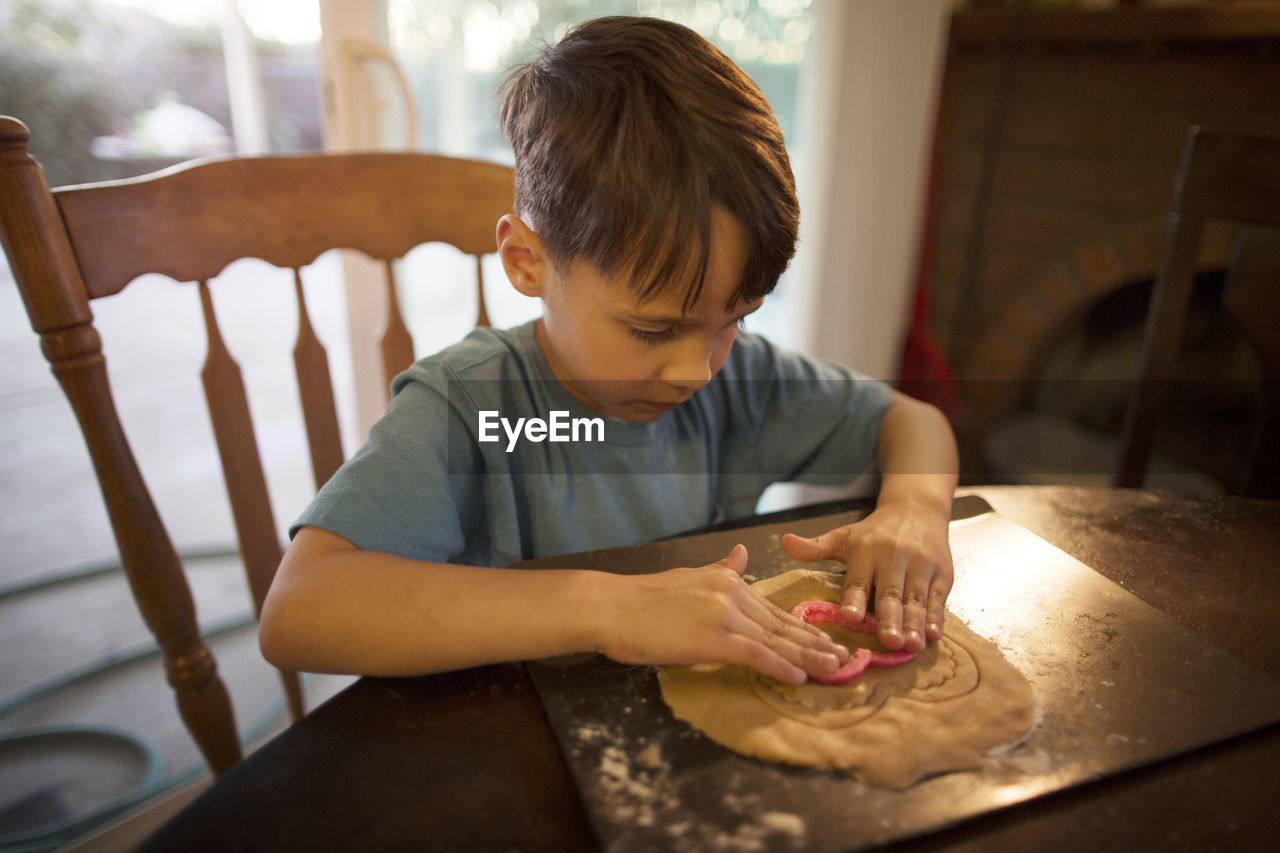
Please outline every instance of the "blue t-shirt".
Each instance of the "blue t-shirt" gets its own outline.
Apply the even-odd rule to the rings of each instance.
[[[556,379],[537,342],[533,321],[509,330],[477,329],[460,343],[419,361],[393,381],[391,402],[366,443],[323,488],[293,526],[313,525],[343,536],[361,548],[432,561],[489,565],[648,541],[753,512],[761,492],[775,481],[845,483],[871,466],[880,424],[891,401],[888,386],[842,367],[801,357],[741,331],[722,370],[684,404],[648,425],[605,418],[576,401]],[[548,424],[541,440],[523,430],[514,442],[499,419],[514,427],[518,418],[537,418]]]

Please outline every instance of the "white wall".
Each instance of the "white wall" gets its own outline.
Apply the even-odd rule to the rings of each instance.
[[[797,256],[794,319],[802,328],[805,352],[851,365],[875,377],[896,379],[913,297],[936,110],[951,4],[946,0],[820,0],[813,5],[816,20],[810,48],[813,53],[801,102],[806,169],[797,177],[802,206],[801,249]]]

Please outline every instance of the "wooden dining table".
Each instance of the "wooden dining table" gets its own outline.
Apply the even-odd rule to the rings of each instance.
[[[956,504],[997,523],[1011,550],[1066,567],[1085,586],[1118,603],[1062,642],[1091,642],[1133,686],[1123,697],[1091,683],[1089,651],[1079,652],[1079,689],[1062,691],[1063,672],[1026,673],[1045,701],[1044,748],[1019,766],[1025,784],[995,786],[973,770],[946,774],[905,793],[875,791],[848,774],[792,768],[729,754],[652,701],[654,668],[622,666],[600,658],[558,663],[511,663],[420,678],[362,678],[236,765],[149,839],[142,850],[644,850],[670,814],[629,807],[606,815],[601,791],[572,730],[633,732],[643,727],[696,780],[697,795],[674,805],[693,824],[724,820],[725,804],[747,796],[741,778],[764,779],[752,802],[790,801],[800,816],[782,832],[685,836],[661,849],[853,849],[868,843],[904,850],[1272,849],[1280,827],[1280,629],[1280,502],[1150,491],[1058,486],[993,486],[960,489]],[[556,559],[558,564],[629,572],[702,563],[741,540],[757,560],[775,549],[781,532],[811,533],[863,516],[869,507],[855,503],[755,518],[745,526],[704,531],[670,540]],[[1018,636],[1034,638],[1035,622],[1065,618],[1051,609],[1022,618],[1022,632],[995,637],[1018,664]],[[969,589],[965,615],[981,627],[988,603],[1000,597],[999,585]],[[1109,719],[1097,743],[1117,747],[1117,760],[1099,762],[1087,730],[1097,719]],[[953,547],[962,550],[988,534],[953,528]],[[980,546],[973,559],[957,559],[957,572],[982,573]],[[1146,619],[1143,637],[1105,619]],[[1159,651],[1176,646],[1187,650],[1172,664],[1160,662]],[[574,694],[584,673],[595,680],[586,697]],[[1160,725],[1186,711],[1190,718],[1171,729]],[[859,834],[869,824],[889,827],[879,835]],[[886,817],[899,812],[916,816],[895,824]],[[896,798],[924,806],[897,810]]]

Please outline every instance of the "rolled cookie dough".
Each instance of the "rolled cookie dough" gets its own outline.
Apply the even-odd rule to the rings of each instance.
[[[664,699],[677,717],[697,727],[717,743],[744,754],[791,764],[853,771],[865,781],[892,788],[903,788],[926,776],[980,766],[984,753],[1024,738],[1035,723],[1035,707],[1029,683],[996,647],[949,615],[943,640],[932,642],[914,660],[896,667],[870,670],[842,685],[824,686],[811,682],[798,686],[785,685],[745,667],[726,664],[663,668],[658,677]],[[839,601],[843,575],[809,570],[794,570],[756,583],[755,588],[785,611],[808,599]],[[879,648],[875,638],[832,625],[821,626],[847,646]]]

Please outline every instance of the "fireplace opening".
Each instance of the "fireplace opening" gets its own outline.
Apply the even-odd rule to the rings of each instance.
[[[1118,286],[1070,316],[1046,341],[1016,412],[993,427],[982,442],[986,466],[995,480],[1016,483],[1070,483],[1105,486],[1116,469],[1121,431],[1136,376],[1153,282],[1148,279]],[[1146,486],[1209,494],[1230,491],[1245,463],[1263,407],[1262,373],[1255,353],[1239,324],[1221,305],[1227,274],[1219,269],[1197,275],[1178,359],[1176,376],[1166,389],[1155,452]]]

